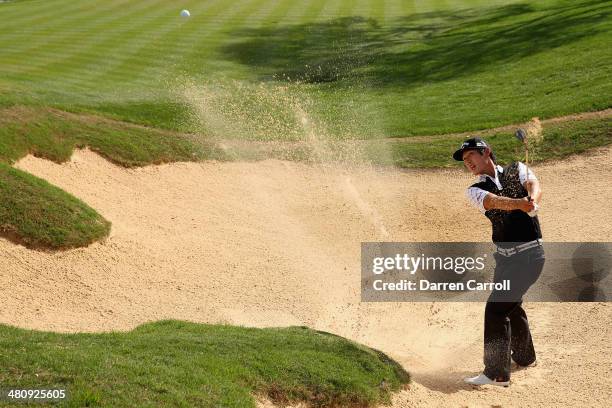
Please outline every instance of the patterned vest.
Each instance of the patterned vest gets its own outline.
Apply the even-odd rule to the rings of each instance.
[[[526,213],[521,210],[516,210],[508,211],[496,209],[490,209],[485,212],[485,216],[492,222],[492,239],[495,244],[501,247],[508,247],[514,245],[503,243],[520,242],[528,242],[542,237],[539,221],[537,216],[531,217]],[[499,181],[503,189],[498,189],[496,183],[488,177],[483,181],[473,184],[472,187],[477,187],[496,195],[511,198],[523,198],[528,196],[528,192],[520,183],[518,168],[518,163],[515,162],[505,167],[502,173],[498,173]]]

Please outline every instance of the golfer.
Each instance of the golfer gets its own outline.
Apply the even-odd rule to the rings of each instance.
[[[520,366],[535,366],[536,356],[526,314],[522,306],[522,297],[540,275],[545,262],[540,225],[537,216],[541,195],[540,185],[537,179],[524,163],[515,162],[505,167],[498,165],[493,151],[485,141],[479,138],[472,138],[465,141],[453,155],[454,160],[462,161],[473,174],[479,177],[478,181],[467,189],[466,194],[471,203],[492,222],[492,240],[496,244],[494,282],[501,282],[506,279],[510,280],[510,291],[493,291],[486,302],[484,329],[484,371],[478,376],[464,379],[468,383],[474,385],[490,385],[509,386],[511,359]]]

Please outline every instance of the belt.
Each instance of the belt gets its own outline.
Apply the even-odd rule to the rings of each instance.
[[[542,239],[537,239],[532,241],[531,241],[518,245],[514,247],[506,248],[502,248],[498,246],[496,248],[496,252],[504,256],[508,257],[538,246],[541,246],[543,242]]]

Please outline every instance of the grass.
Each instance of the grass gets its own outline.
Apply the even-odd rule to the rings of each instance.
[[[361,407],[390,402],[390,394],[409,382],[409,375],[398,364],[381,353],[337,336],[300,327],[261,329],[189,323],[178,321],[163,321],[140,326],[132,331],[94,334],[63,334],[23,330],[8,326],[0,326],[0,381],[4,387],[35,388],[63,388],[68,390],[70,399],[56,406],[76,407],[91,406],[120,407],[146,406],[255,407],[253,394],[264,395],[277,402],[304,401],[316,407]]]
[[[29,153],[60,163],[68,160],[75,148],[89,147],[113,162],[126,167],[140,166],[157,163],[217,158],[217,152],[204,143],[197,143],[182,135],[175,135],[157,130],[110,121],[96,117],[74,115],[50,109],[20,107],[0,109],[0,235],[31,248],[44,249],[63,249],[86,246],[107,236],[110,231],[110,223],[94,210],[73,196],[42,180],[9,165]]]
[[[235,160],[262,160],[268,158],[309,162],[330,161],[346,162],[347,164],[364,163],[402,168],[433,168],[462,167],[462,163],[454,161],[451,156],[467,136],[463,135],[438,136],[414,138],[355,141],[347,140],[343,141],[323,140],[310,143],[273,143],[269,144],[247,143],[236,143],[224,152],[227,156]],[[546,161],[563,159],[595,148],[609,146],[612,142],[612,117],[598,119],[586,119],[552,123],[543,125],[543,141],[530,144],[530,164],[541,163]],[[512,132],[486,132],[474,133],[484,137],[494,150],[500,164],[525,160],[524,146],[516,140]]]
[[[110,120],[97,116],[72,114],[58,110],[38,108],[13,107],[0,110],[0,161],[12,163],[29,153],[60,163],[69,160],[74,149],[87,147],[120,166],[131,167],[182,161],[193,161],[205,158],[221,158],[221,153],[209,144],[184,135]]]
[[[107,236],[110,230],[110,224],[94,210],[81,201],[60,189],[39,178],[33,176],[4,164],[0,162],[0,233],[5,237],[32,248],[57,249],[83,246]]]
[[[530,154],[529,159],[531,164],[540,163],[552,160],[558,160],[596,148],[610,145],[612,141],[612,117],[601,119],[561,122],[543,126],[543,140],[539,143],[531,143],[530,148]],[[408,141],[392,143],[386,148],[379,143],[369,143],[367,150],[371,161],[376,164],[393,165],[404,168],[434,168],[463,166],[462,162],[457,162],[452,159],[451,155],[460,145],[462,138],[438,138],[426,141],[415,143]],[[525,155],[524,146],[516,140],[512,132],[499,132],[485,137],[495,152],[499,163],[509,163],[513,161],[525,161]]]
[[[524,121],[534,116],[546,118],[610,107],[612,55],[607,51],[611,38],[610,2],[589,0],[503,1],[478,0],[409,2],[398,0],[308,0],[238,0],[229,5],[224,0],[185,0],[180,5],[160,0],[110,0],[106,2],[60,0],[0,2],[0,106],[54,107],[65,111],[94,113],[149,126],[208,135],[220,132],[220,125],[244,121],[244,112],[252,113],[259,124],[271,116],[281,116],[285,122],[295,122],[293,111],[279,102],[287,85],[296,94],[308,116],[324,125],[331,136],[363,139],[447,133],[482,129]],[[231,137],[269,140],[287,137],[278,126],[268,125],[253,132],[252,127],[230,127]],[[257,93],[261,85],[269,91],[255,113],[250,102],[242,106],[245,92]],[[218,98],[216,86],[230,88],[229,97]],[[189,8],[193,17],[187,20],[179,18],[180,8]],[[191,96],[204,93],[209,104]],[[247,91],[231,93],[236,83]]]

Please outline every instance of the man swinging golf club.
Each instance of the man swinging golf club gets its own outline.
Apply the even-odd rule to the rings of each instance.
[[[540,225],[537,216],[542,191],[537,179],[524,163],[515,162],[504,168],[498,165],[493,151],[485,141],[479,138],[472,138],[465,141],[453,155],[454,160],[463,161],[465,166],[480,179],[466,190],[466,194],[471,203],[483,213],[492,222],[492,240],[496,244],[494,282],[501,282],[506,279],[510,280],[510,291],[493,291],[488,299],[485,310],[484,339],[484,371],[478,376],[464,379],[468,383],[474,385],[490,385],[509,386],[511,359],[520,366],[535,365],[536,357],[526,314],[522,306],[522,297],[541,274],[545,262]],[[517,132],[517,137],[526,135]]]

